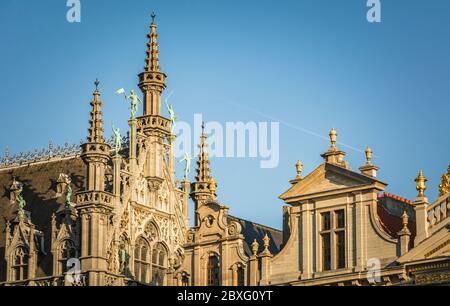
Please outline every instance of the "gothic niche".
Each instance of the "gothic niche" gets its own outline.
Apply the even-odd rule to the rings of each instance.
[[[58,178],[56,182],[56,197],[58,197],[66,193],[68,185],[70,180],[68,175],[63,173],[60,173]]]
[[[18,195],[22,192],[23,184],[16,180],[15,176],[13,179],[13,181],[9,189],[10,191],[10,203],[15,203],[17,200]]]

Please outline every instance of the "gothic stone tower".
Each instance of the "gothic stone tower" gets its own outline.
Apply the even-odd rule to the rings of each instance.
[[[103,124],[101,108],[100,93],[98,89],[99,82],[96,80],[96,88],[94,92],[94,98],[91,104],[92,108],[91,115],[88,142],[81,145],[82,151],[81,156],[86,165],[85,182],[85,191],[82,191],[77,194],[77,208],[81,221],[81,256],[80,258],[82,271],[86,272],[89,285],[103,285],[104,281],[103,276],[107,269],[106,250],[106,243],[109,223],[113,213],[113,194],[105,191],[105,168],[110,159],[110,147],[105,141],[103,134]]]

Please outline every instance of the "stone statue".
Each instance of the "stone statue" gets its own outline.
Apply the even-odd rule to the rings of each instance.
[[[70,203],[72,192],[71,183],[71,179],[69,178],[67,178],[67,188],[66,197],[66,201],[65,205],[66,209],[70,209],[71,205],[71,201]]]
[[[176,123],[178,120],[177,116],[175,114],[173,107],[173,105],[169,104],[168,105],[167,98],[165,102],[167,109],[167,110],[169,114],[169,118],[171,122],[171,132],[173,135],[174,128],[175,130]]]
[[[125,274],[126,271],[124,270],[126,269],[128,264],[129,256],[125,248],[125,247],[124,243],[121,243],[119,251],[119,271],[120,273]]]
[[[23,220],[25,216],[25,213],[24,208],[26,204],[26,202],[23,197],[22,194],[22,189],[20,189],[20,193],[17,195],[18,209],[18,214],[19,220]]]
[[[134,90],[132,90],[130,91],[130,95],[127,96],[124,88],[121,88],[116,91],[116,94],[120,95],[124,95],[125,100],[128,102],[129,99],[130,103],[130,107],[131,115],[131,119],[134,120],[138,109],[138,103],[142,103],[141,99],[138,97]]]
[[[120,130],[119,128],[115,128],[114,123],[112,129],[112,130],[114,134],[115,144],[115,155],[118,156],[121,149],[122,149],[121,138]]]
[[[187,153],[185,153],[183,159],[180,160],[180,162],[186,161],[184,162],[186,162],[185,166],[184,175],[185,180],[187,180],[188,176],[190,172],[191,161],[195,158],[193,157],[189,157],[191,156]]]

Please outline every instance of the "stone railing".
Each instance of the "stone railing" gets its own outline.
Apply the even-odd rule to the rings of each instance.
[[[64,284],[64,278],[62,277],[44,277],[46,278],[41,278],[35,279],[32,281],[30,281],[30,285],[37,286],[63,286]]]
[[[427,209],[427,214],[428,228],[429,230],[433,230],[436,226],[443,222],[449,216],[450,206],[450,193],[447,193],[447,194],[439,198],[438,199],[434,204],[430,205]]]
[[[9,154],[8,149],[7,149],[4,157],[0,157],[0,169],[5,168],[39,162],[54,160],[70,157],[73,157],[81,154],[81,150],[80,145],[84,142],[81,140],[79,144],[70,144],[66,143],[62,146],[54,147],[50,141],[48,148],[44,149],[36,149],[32,151],[18,153],[11,156]],[[128,148],[129,140],[128,135],[122,137],[122,148]],[[105,141],[111,146],[112,150],[114,150],[115,142],[114,138],[112,137]]]
[[[164,117],[156,115],[148,115],[137,118],[137,128],[138,130],[157,129],[165,133],[170,134],[171,122],[170,120]]]
[[[76,195],[77,199],[77,203],[78,205],[89,204],[101,204],[105,203],[106,204],[112,204],[112,198],[113,198],[112,194],[106,193],[108,192],[98,191],[84,191],[86,192],[81,192]]]

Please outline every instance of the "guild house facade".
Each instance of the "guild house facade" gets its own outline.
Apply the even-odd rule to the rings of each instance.
[[[278,230],[233,216],[216,195],[217,184],[211,173],[205,131],[201,135],[194,182],[175,180],[173,144],[174,137],[171,133],[171,120],[161,114],[161,95],[166,86],[166,75],[160,70],[156,26],[153,15],[147,46],[146,66],[138,77],[143,99],[143,110],[139,116],[130,116],[128,136],[114,143],[103,136],[102,100],[98,80],[93,93],[87,139],[79,145],[55,147],[50,143],[49,149],[11,156],[7,150],[0,167],[0,284],[6,286],[24,285],[37,286],[125,286],[137,285],[208,286],[233,285],[253,286],[264,285],[387,285],[444,284],[450,282],[450,190],[449,186],[450,168],[443,174],[437,199],[430,201],[426,196],[426,178],[420,171],[416,179],[417,198],[409,200],[384,192],[387,184],[377,178],[378,167],[372,163],[372,151],[367,148],[365,164],[353,170],[336,144],[337,133],[333,128],[330,133],[330,146],[322,155],[323,163],[307,175],[303,175],[301,161],[296,164],[297,175],[289,181],[291,187],[279,196],[285,204],[280,212],[283,219],[283,228]],[[189,209],[195,210],[194,227],[188,226]]]

